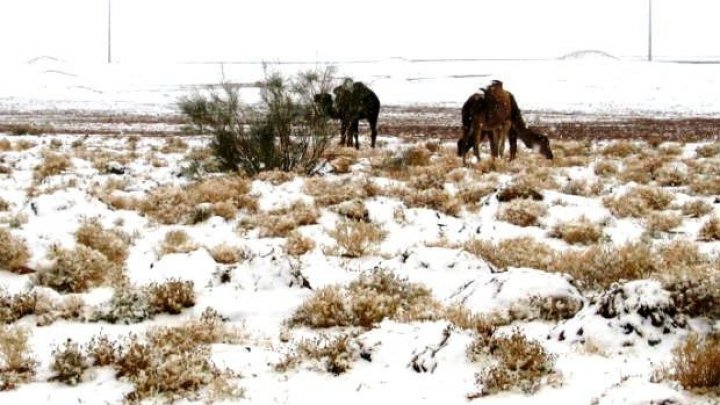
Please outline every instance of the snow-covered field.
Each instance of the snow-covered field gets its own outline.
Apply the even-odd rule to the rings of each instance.
[[[78,313],[43,323],[37,312],[13,321],[10,327],[27,327],[32,355],[39,363],[35,375],[14,389],[0,392],[0,403],[118,403],[134,388],[127,378],[117,376],[111,367],[90,367],[75,387],[52,381],[52,351],[69,339],[84,345],[100,333],[123,342],[131,332],[141,337],[157,326],[178,326],[212,308],[243,335],[230,343],[211,343],[211,359],[218,368],[235,372],[229,383],[244,388],[244,397],[227,403],[287,404],[364,403],[369,401],[413,403],[582,404],[714,403],[718,397],[695,395],[669,379],[657,378],[658,371],[672,362],[672,349],[692,333],[706,334],[717,327],[716,320],[685,313],[678,300],[667,247],[686,241],[697,248],[698,261],[680,261],[680,267],[719,272],[720,241],[701,237],[705,224],[720,214],[717,197],[720,154],[716,144],[673,144],[553,142],[556,159],[549,162],[521,146],[519,160],[490,167],[485,160],[463,168],[452,144],[407,144],[389,134],[381,134],[378,150],[367,150],[367,139],[361,135],[362,151],[338,150],[336,154],[350,163],[348,170],[325,170],[319,180],[301,177],[248,179],[246,197],[258,207],[231,202],[241,208],[229,215],[206,215],[196,220],[158,221],[159,216],[204,200],[173,200],[157,211],[142,209],[142,201],[163,187],[180,187],[187,191],[216,175],[191,170],[191,150],[207,146],[208,138],[187,136],[180,142],[159,138],[133,137],[130,131],[122,136],[21,135],[0,134],[0,198],[7,206],[0,214],[0,226],[27,244],[31,253],[23,272],[0,269],[0,284],[6,295],[32,291],[58,304],[70,296],[36,284],[34,272],[52,265],[52,250],[77,246],[76,230],[89,219],[96,218],[103,228],[127,235],[129,250],[122,269],[129,285],[138,288],[173,279],[193,282],[194,305],[173,316],[165,313],[128,325],[89,320],[109,306],[114,288],[105,286],[74,294],[84,302]],[[500,77],[527,110],[575,112],[586,115],[713,116],[719,115],[717,65],[653,64],[580,55],[576,60],[509,62],[409,62],[400,60],[340,65],[340,72],[370,83],[386,105],[459,106],[475,88]],[[176,114],[174,102],[198,85],[217,83],[221,73],[218,65],[76,66],[52,59],[39,59],[28,64],[4,69],[16,79],[0,88],[0,108],[11,117],[34,111],[92,110],[113,113]],[[428,320],[386,319],[366,329],[358,326],[321,328],[287,324],[300,306],[325,286],[346,286],[380,269],[427,288],[440,307]],[[442,311],[459,306],[498,322],[495,337],[509,336],[515,330],[539,345],[553,358],[551,371],[542,377],[539,389],[530,395],[515,389],[469,400],[484,388],[475,379],[497,361],[490,355],[470,358],[467,351],[477,334],[455,323]],[[583,276],[583,265],[571,269],[561,254],[591,249],[554,236],[556,224],[579,221],[583,217],[601,229],[593,243],[608,249],[636,246],[652,250],[637,272],[608,268],[606,274],[634,274],[638,277],[606,285],[602,275]],[[334,236],[345,210],[331,198],[361,200],[368,213],[367,221],[381,229],[383,238],[359,257],[346,257]],[[287,253],[287,236],[267,236],[265,213],[291,206],[296,200],[317,208],[317,218],[295,230],[313,243],[307,252]],[[321,360],[304,359],[282,371],[277,368],[306,339],[327,339],[344,334],[351,336],[347,371],[335,376]],[[497,197],[523,178],[541,197],[537,219],[523,227],[508,210],[514,205]],[[511,250],[500,242],[528,236],[547,245],[546,259],[508,256]],[[225,79],[251,84],[263,77],[258,65],[225,65]],[[67,157],[70,165],[41,179],[36,169],[49,153]],[[162,250],[167,232],[184,230],[192,242],[174,254]],[[224,243],[244,252],[236,263],[219,264],[210,252]],[[670,197],[658,206],[642,197],[614,200],[644,186]],[[430,159],[415,166],[395,163],[412,148]],[[651,225],[655,214],[680,221],[669,226]],[[646,209],[627,216],[622,209],[636,205]],[[693,201],[704,207],[698,214],[684,206]],[[290,73],[309,66],[281,65]],[[203,387],[200,398],[181,402],[205,401],[209,394]],[[257,91],[250,88],[243,94],[252,102]],[[111,174],[107,168],[122,169],[123,174]],[[588,259],[588,273],[597,269]]]

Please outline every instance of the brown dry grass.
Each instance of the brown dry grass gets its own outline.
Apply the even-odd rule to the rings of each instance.
[[[720,335],[710,335],[703,339],[696,334],[691,334],[684,343],[675,348],[673,352],[674,356],[669,369],[660,372],[665,376],[677,381],[686,389],[701,393],[718,392],[720,385]]]
[[[283,249],[286,254],[293,256],[299,256],[304,254],[314,249],[315,247],[315,242],[311,239],[302,235],[296,231],[292,231],[287,236],[285,244],[283,245]]]
[[[345,257],[356,258],[374,253],[377,249],[379,243],[385,238],[386,234],[379,226],[373,223],[369,222],[350,220],[341,220],[336,223],[336,227],[327,233],[336,240],[340,255]]]
[[[288,207],[257,214],[251,217],[243,218],[238,225],[240,229],[252,229],[258,227],[260,228],[259,233],[259,237],[285,237],[300,226],[312,225],[317,223],[320,214],[318,209],[301,201],[295,201]]]
[[[446,191],[435,188],[423,190],[409,190],[407,191],[397,190],[396,193],[409,208],[426,208],[438,211],[450,216],[458,216],[462,209],[462,202]]]
[[[287,356],[279,363],[274,366],[275,370],[279,372],[286,372],[291,369],[297,367],[302,361],[313,361],[319,363],[324,370],[334,375],[339,375],[344,373],[350,369],[352,365],[360,356],[360,348],[361,344],[352,334],[343,334],[332,337],[322,334],[314,339],[303,339],[296,346],[293,353]]]
[[[515,199],[507,203],[503,204],[497,216],[498,219],[504,221],[523,227],[532,226],[540,226],[539,219],[547,214],[547,207],[541,202],[535,201],[531,199]]]
[[[369,328],[385,319],[404,321],[435,319],[441,311],[441,305],[433,299],[430,290],[418,284],[408,282],[387,271],[375,271],[368,274],[363,274],[345,288],[330,286],[319,289],[297,309],[289,321],[290,326],[304,325],[314,328],[325,328],[337,326],[357,326]]]
[[[609,197],[603,198],[603,205],[611,211],[616,217],[637,217],[639,218],[647,216],[652,210],[662,210],[667,209],[674,199],[674,195],[666,190],[657,187],[639,186],[628,190],[622,196]]]
[[[34,313],[35,311],[37,299],[35,294],[30,292],[20,292],[16,294],[8,294],[5,290],[0,288],[0,324],[10,324],[23,317]]]
[[[652,236],[657,236],[662,233],[667,233],[678,227],[682,224],[682,219],[679,214],[669,211],[657,211],[649,214],[645,219],[645,230]]]
[[[680,208],[683,215],[688,216],[692,218],[699,218],[713,211],[713,207],[708,203],[700,199],[695,199],[685,202]]]
[[[309,195],[313,197],[316,206],[321,207],[338,204],[347,201],[355,199],[364,199],[367,195],[364,188],[354,182],[348,181],[330,181],[320,178],[310,178],[305,181],[304,191]]]
[[[71,167],[71,163],[70,159],[67,155],[55,153],[45,150],[42,153],[43,162],[36,166],[33,171],[33,179],[38,182],[39,182],[50,176],[60,174],[66,171]]]
[[[575,244],[588,245],[596,243],[603,237],[603,229],[602,224],[589,221],[585,216],[573,221],[562,222],[555,224],[548,234],[548,236],[555,238],[559,238],[570,244]]]
[[[224,243],[217,245],[210,249],[209,253],[217,263],[226,264],[233,264],[237,263],[245,258],[245,253],[242,248]]]
[[[126,395],[126,400],[134,403],[149,399],[173,402],[182,399],[199,400],[203,389],[208,388],[211,392],[205,393],[212,398],[218,399],[237,400],[243,396],[243,390],[230,384],[228,380],[237,377],[232,372],[219,370],[212,361],[209,345],[215,343],[237,343],[241,340],[240,331],[225,326],[217,314],[211,311],[206,311],[201,318],[177,327],[151,329],[146,334],[146,343],[141,342],[137,336],[132,335],[128,341],[121,345],[120,354],[115,366],[119,378],[125,379],[133,385],[133,391]]]
[[[614,141],[608,144],[601,149],[601,153],[606,156],[610,156],[622,158],[635,154],[638,154],[642,152],[642,147],[636,143],[628,141],[620,140],[622,141]]]
[[[192,240],[185,230],[180,229],[172,230],[166,232],[162,243],[158,250],[160,255],[172,254],[175,253],[187,253],[198,249],[198,247]]]
[[[50,379],[52,381],[58,381],[67,385],[74,386],[81,382],[83,374],[90,366],[88,359],[80,348],[79,344],[68,339],[61,347],[56,347],[52,353],[52,361],[50,365],[50,369],[53,373]]]
[[[33,359],[29,343],[30,332],[26,329],[16,326],[5,326],[0,323],[0,391],[15,389],[20,384],[28,382],[35,374],[36,369],[38,362]]]
[[[30,252],[24,240],[11,234],[8,230],[0,227],[0,269],[11,271],[15,271],[21,268],[26,264],[30,257]]]
[[[614,161],[608,160],[600,160],[595,162],[594,169],[594,173],[598,176],[604,177],[608,177],[616,175],[619,171],[618,166]]]
[[[704,241],[711,241],[720,240],[720,217],[714,216],[704,222],[698,234],[698,239]]]
[[[184,308],[188,308],[195,305],[195,300],[194,283],[191,281],[184,281],[171,279],[162,283],[152,283],[145,288],[145,293],[151,308],[154,313],[160,313],[179,314]]]
[[[104,229],[97,218],[93,218],[84,221],[78,228],[75,234],[77,243],[87,246],[105,255],[107,259],[116,264],[122,266],[128,255],[128,245],[130,236],[118,230],[110,230]]]
[[[126,281],[121,267],[107,259],[105,255],[93,249],[83,245],[78,245],[73,249],[67,249],[56,246],[52,247],[48,256],[52,263],[48,266],[41,268],[35,275],[35,282],[39,285],[47,286],[61,292],[84,292],[92,288],[107,285],[117,285]]]
[[[486,369],[476,375],[476,384],[482,388],[477,395],[492,395],[497,393],[514,389],[519,389],[523,392],[529,394],[536,392],[540,388],[543,378],[553,372],[554,362],[554,357],[547,353],[541,344],[527,339],[517,328],[509,337],[499,337],[478,335],[476,339],[468,350],[469,356],[474,362],[489,356],[497,360],[497,364]]]
[[[515,267],[528,267],[538,269],[546,269],[551,262],[554,252],[549,246],[531,237],[525,236],[516,238],[504,239],[499,242],[495,243],[473,239],[469,240],[463,245],[463,249],[481,258],[496,267],[502,269],[510,266]]]
[[[716,142],[717,143],[713,143],[702,145],[696,148],[696,154],[698,158],[709,158],[714,157],[720,153],[720,143]]]

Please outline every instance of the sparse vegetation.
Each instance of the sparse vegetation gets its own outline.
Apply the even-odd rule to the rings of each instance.
[[[544,377],[552,372],[554,364],[554,358],[548,354],[541,344],[527,339],[519,330],[515,330],[509,337],[490,337],[480,334],[469,348],[469,355],[471,359],[477,361],[484,357],[489,356],[498,363],[484,370],[476,375],[477,384],[481,389],[479,395],[492,395],[497,393],[514,389],[518,389],[525,393],[530,394],[535,392],[539,389]]]
[[[0,269],[11,271],[15,270],[26,264],[30,256],[29,250],[24,240],[14,236],[7,230],[3,228],[0,228]]]
[[[720,240],[720,218],[716,216],[713,216],[703,223],[698,235],[698,239],[703,241],[707,241]]]
[[[54,246],[49,253],[49,258],[53,263],[38,270],[35,279],[37,284],[50,287],[60,292],[70,292],[75,293],[84,292],[92,288],[104,285],[117,285],[123,282],[124,276],[121,267],[107,259],[105,255],[93,249],[83,245],[77,245],[74,249],[70,249]]]
[[[589,245],[598,242],[603,235],[602,224],[591,222],[586,217],[582,217],[575,221],[556,223],[548,234],[548,236],[561,239],[570,244],[576,244]]]
[[[720,382],[720,337],[716,335],[711,335],[703,339],[696,334],[691,334],[684,342],[674,349],[674,356],[669,370],[665,370],[664,374],[668,377],[679,382],[686,389],[696,391],[700,393],[717,392]]]
[[[267,70],[261,93],[261,107],[257,109],[242,104],[237,87],[229,83],[222,83],[222,93],[212,91],[207,97],[199,94],[181,99],[179,103],[180,110],[189,120],[194,129],[200,132],[209,131],[213,136],[211,147],[222,169],[229,171],[241,170],[247,174],[253,175],[265,170],[299,171],[310,174],[315,172],[333,133],[332,127],[312,99],[315,94],[329,91],[333,69],[329,67],[323,71],[312,71],[300,73],[291,81],[278,73]]]
[[[501,209],[498,215],[498,219],[520,226],[540,226],[539,219],[547,214],[547,210],[545,206],[542,202],[538,202],[531,199],[515,199],[505,204]]]
[[[361,257],[368,254],[373,253],[377,246],[384,238],[386,234],[379,226],[369,222],[350,220],[342,220],[337,223],[335,228],[328,233],[336,240],[342,256],[353,258]]]
[[[32,356],[29,343],[30,332],[26,329],[16,326],[6,326],[0,321],[0,391],[10,390],[15,389],[18,385],[28,382],[35,374],[38,363]]]
[[[297,309],[289,321],[290,325],[304,325],[315,328],[325,328],[337,326],[360,326],[368,328],[387,318],[403,321],[429,319],[436,317],[441,305],[432,299],[431,291],[420,285],[408,282],[387,271],[376,271],[369,274],[363,274],[346,288],[330,286],[318,290]]]

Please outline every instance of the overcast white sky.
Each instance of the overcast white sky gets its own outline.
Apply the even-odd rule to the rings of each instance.
[[[362,0],[356,2],[325,0],[113,0],[113,59],[120,62],[155,61],[312,61],[370,59],[397,56],[411,58],[550,58],[579,50],[600,50],[619,56],[641,56],[647,53],[647,0],[442,0],[438,1]],[[107,26],[107,0],[1,0],[0,8],[0,62],[22,62],[41,55],[53,56],[68,60],[102,62],[106,60]],[[720,2],[716,0],[654,0],[655,55],[676,58],[720,56]]]

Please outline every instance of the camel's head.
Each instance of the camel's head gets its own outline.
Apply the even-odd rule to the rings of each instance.
[[[532,129],[527,129],[532,135],[534,142],[533,149],[537,150],[547,159],[552,160],[554,156],[550,147],[550,143],[548,137]]]
[[[457,151],[458,157],[461,157],[465,155],[469,150],[471,146],[469,140],[469,138],[463,136],[463,137],[458,140],[457,145]]]
[[[332,117],[333,114],[333,101],[332,96],[328,93],[319,93],[314,96],[314,101],[322,113]]]

